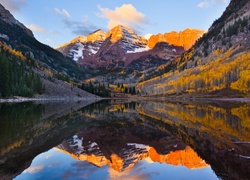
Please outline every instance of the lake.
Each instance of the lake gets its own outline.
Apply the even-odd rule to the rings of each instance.
[[[9,179],[23,180],[32,179],[130,179],[134,180],[151,179],[200,179],[204,180],[223,179],[250,179],[250,103],[219,101],[151,101],[111,100],[101,102],[79,101],[28,102],[12,104],[0,104],[0,176],[2,180]]]

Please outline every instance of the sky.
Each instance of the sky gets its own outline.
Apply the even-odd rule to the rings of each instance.
[[[14,15],[14,17],[27,27],[32,30],[36,38],[41,42],[54,48],[70,41],[78,36],[86,36],[90,33],[98,29],[101,29],[107,32],[117,25],[123,25],[131,28],[139,35],[146,37],[148,37],[152,34],[162,33],[173,31],[182,31],[187,28],[193,28],[207,30],[212,25],[213,21],[219,18],[228,5],[230,0],[146,0],[76,0],[72,1],[68,0],[0,0],[1,4]]]

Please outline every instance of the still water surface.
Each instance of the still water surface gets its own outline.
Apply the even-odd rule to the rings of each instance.
[[[88,102],[71,102],[33,102],[14,104],[0,104],[0,175],[1,179],[14,179],[18,180],[35,179],[144,179],[201,179],[205,180],[222,179],[250,179],[250,104],[231,102],[203,102],[199,101],[187,102],[154,102],[150,101],[138,102],[106,101],[94,103]]]

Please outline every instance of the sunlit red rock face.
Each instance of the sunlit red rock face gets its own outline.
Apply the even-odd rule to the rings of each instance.
[[[156,162],[170,164],[176,166],[182,165],[190,169],[194,169],[207,167],[208,165],[205,161],[201,159],[193,149],[188,146],[183,150],[178,150],[170,153],[166,155],[162,155],[158,154],[156,150],[154,148],[150,148],[149,151],[149,156],[153,162]]]
[[[179,32],[174,31],[163,34],[161,34],[153,35],[149,38],[148,43],[149,48],[153,48],[157,43],[162,42],[166,42],[173,45],[177,46],[181,46],[184,47],[185,50],[187,50],[194,45],[194,43],[207,31],[196,29],[191,29],[189,28]]]
[[[164,163],[176,166],[184,166],[190,169],[195,169],[204,168],[209,166],[205,161],[201,159],[193,149],[188,146],[183,150],[172,151],[168,154],[160,154],[152,147],[145,147],[143,148],[138,148],[126,149],[131,151],[121,152],[119,154],[113,154],[109,157],[105,157],[101,151],[89,154],[85,153],[79,154],[71,153],[66,150],[63,150],[59,148],[55,148],[59,151],[68,154],[73,158],[82,161],[87,161],[92,164],[99,167],[103,167],[105,165],[109,165],[113,169],[118,172],[122,172],[133,167],[137,163],[142,160],[149,158],[154,162]]]

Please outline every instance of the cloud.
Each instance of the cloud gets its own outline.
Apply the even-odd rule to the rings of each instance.
[[[59,10],[58,8],[54,8],[54,12],[60,15],[70,18],[71,16],[69,12],[65,9]]]
[[[1,1],[0,3],[8,10],[12,12],[20,11],[20,10],[22,7],[27,5],[27,0],[1,0]]]
[[[45,31],[45,29],[37,25],[33,24],[29,25],[27,27],[34,32],[44,33]]]
[[[100,13],[96,16],[106,19],[108,19],[108,29],[112,29],[114,27],[118,25],[122,25],[137,29],[140,29],[140,25],[149,23],[145,15],[142,13],[136,10],[136,8],[131,4],[124,4],[120,7],[117,7],[113,10],[106,8],[102,8],[101,6],[97,6],[100,11]]]
[[[200,2],[197,6],[201,8],[206,8],[210,6],[210,3],[207,1],[202,1],[204,2]]]
[[[95,25],[88,21],[88,17],[84,16],[84,19],[82,20],[75,20],[74,18],[70,18],[72,17],[70,13],[65,9],[59,10],[58,8],[54,8],[54,11],[55,13],[60,15],[62,19],[62,22],[67,29],[71,30],[71,33],[78,36],[87,35],[100,28],[96,26]],[[54,32],[53,35],[59,34],[58,32]]]
[[[153,34],[147,34],[143,37],[148,40]]]
[[[222,3],[226,3],[229,1],[227,0],[205,0],[203,1],[197,4],[199,5],[196,5],[200,8],[206,8],[210,7],[215,4]]]
[[[71,29],[72,33],[76,35],[85,35],[89,34],[98,29],[98,27],[94,25],[87,20],[86,19],[81,21],[76,20],[64,19],[62,21],[64,24],[66,28]]]
[[[229,1],[227,0],[211,0],[213,4],[214,3],[227,3]]]
[[[39,172],[44,169],[45,166],[42,164],[41,165],[33,166],[29,167],[28,169],[24,170],[24,173],[27,173],[34,174],[38,172]]]
[[[44,39],[49,43],[51,44],[55,43],[49,38]]]
[[[86,179],[92,175],[100,170],[101,169],[97,167],[92,164],[89,163],[85,161],[76,161],[78,162],[74,162],[70,165],[72,165],[72,169],[63,172],[65,173],[61,176],[61,179]]]

